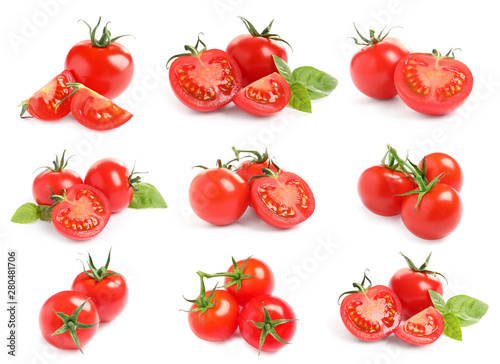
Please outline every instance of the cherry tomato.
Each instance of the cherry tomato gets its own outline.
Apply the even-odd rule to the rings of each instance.
[[[246,185],[246,181],[229,169],[220,166],[216,168],[205,169],[195,176],[189,188],[189,199],[191,207],[197,216],[206,221],[212,224],[221,226],[231,224],[240,218],[246,210],[249,204],[249,197],[250,191]]]
[[[372,286],[371,281],[367,278],[366,273],[361,284],[353,283],[359,292],[354,291],[346,292],[347,296],[343,298],[340,308],[341,318],[346,328],[356,337],[365,341],[375,341],[390,335],[399,325],[402,319],[402,307],[398,297],[390,288],[382,285]],[[366,289],[364,286],[366,279],[370,284]]]
[[[399,61],[394,73],[394,81],[401,100],[412,109],[421,113],[432,115],[441,115],[448,114],[462,105],[472,91],[473,81],[472,73],[466,65],[455,59],[452,50],[450,55],[443,56],[434,49],[433,54],[415,53],[406,56]]]
[[[401,213],[401,205],[405,197],[399,195],[410,191],[414,189],[415,185],[412,178],[400,171],[394,170],[383,165],[378,165],[369,168],[364,171],[359,178],[357,187],[360,198],[364,206],[374,213],[383,216],[393,216]]]
[[[175,95],[183,104],[192,109],[197,111],[206,112],[212,111],[222,107],[230,102],[235,94],[241,89],[241,72],[235,60],[227,53],[221,50],[215,49],[207,50],[206,46],[198,37],[198,42],[194,47],[190,46],[184,47],[192,53],[177,55],[170,58],[167,64],[175,57],[180,57],[173,61],[169,68],[169,78],[171,87]],[[200,43],[204,48],[200,51],[196,50]]]
[[[258,176],[265,174],[262,169],[265,168],[269,169],[273,172],[276,173],[278,170],[274,164],[269,157],[267,149],[262,154],[257,151],[251,150],[238,150],[233,147],[233,150],[235,153],[236,158],[240,159],[240,153],[248,153],[253,154],[252,158],[246,160],[239,165],[236,170],[237,174],[241,177],[247,182],[247,186],[251,188],[256,179],[252,178]]]
[[[436,341],[442,334],[444,327],[444,322],[443,318],[436,308],[432,306],[430,306],[401,324],[394,332],[397,337],[403,341],[415,345],[427,345]]]
[[[270,352],[278,350],[289,344],[295,333],[297,324],[295,314],[291,306],[285,301],[279,297],[268,295],[261,295],[253,298],[245,305],[240,314],[239,321],[239,329],[242,336],[247,343],[261,351]],[[270,333],[274,331],[279,339],[279,341]]]
[[[81,350],[92,338],[98,329],[99,317],[97,309],[93,301],[83,293],[74,291],[62,291],[50,297],[43,305],[39,314],[39,324],[42,336],[49,343],[57,348],[66,349],[77,349]],[[77,338],[77,340],[72,339],[72,332]],[[72,317],[76,313],[76,317]]]
[[[126,305],[128,298],[128,287],[123,276],[120,274],[108,269],[110,258],[108,254],[108,259],[105,266],[98,269],[94,266],[90,253],[88,262],[89,270],[84,271],[77,276],[73,282],[71,290],[81,292],[91,298],[96,306],[101,322],[108,322],[113,320],[122,312]]]
[[[65,67],[73,73],[77,82],[82,84],[109,99],[113,99],[122,93],[128,86],[132,79],[134,71],[134,63],[130,52],[122,45],[114,41],[121,37],[117,37],[112,39],[106,25],[103,30],[103,35],[97,39],[95,35],[96,31],[100,24],[101,19],[100,17],[97,26],[93,29],[85,22],[89,29],[91,39],[82,41],[73,46],[67,54],[65,62]]]
[[[240,35],[230,41],[225,51],[232,56],[240,68],[242,76],[242,88],[268,75],[278,71],[275,65],[272,55],[275,55],[281,58],[286,62],[288,61],[287,53],[285,48],[279,41],[289,44],[276,34],[271,34],[270,30],[273,22],[260,34],[253,25],[244,18],[240,17],[250,34],[246,34]]]
[[[268,116],[282,110],[289,102],[291,94],[290,88],[286,80],[278,73],[273,73],[254,82],[242,89],[234,96],[233,101],[238,107],[248,113],[258,116]]]
[[[85,184],[87,184],[95,187],[105,194],[110,203],[111,209],[111,213],[115,213],[121,211],[129,206],[133,197],[133,184],[132,177],[128,170],[127,166],[120,160],[112,158],[105,158],[94,163],[89,169],[85,177]]]
[[[64,195],[57,198],[57,203],[52,210],[51,217],[52,222],[57,231],[66,237],[76,240],[87,240],[99,234],[104,228],[109,220],[111,214],[109,201],[105,195],[95,187],[84,184],[79,184],[69,188]]]
[[[449,155],[442,153],[432,153],[424,157],[419,163],[418,166],[422,170],[424,160],[425,158],[425,174],[428,181],[431,181],[442,173],[444,173],[443,177],[439,181],[454,188],[458,192],[460,192],[463,184],[463,173],[461,168],[457,161]]]
[[[67,169],[66,168],[69,158],[65,160],[65,150],[60,159],[56,156],[55,162],[53,160],[54,167],[44,167],[47,169],[35,177],[32,188],[33,197],[38,205],[51,205],[55,202],[49,198],[54,194],[51,192],[59,193],[64,189],[68,189],[74,185],[83,183],[82,179],[77,172]]]
[[[411,52],[409,47],[403,42],[396,38],[387,37],[388,32],[384,35],[380,33],[377,37],[372,29],[370,32],[370,39],[363,37],[356,28],[356,31],[361,38],[363,42],[359,42],[353,38],[357,44],[366,46],[355,54],[350,63],[350,74],[353,82],[357,89],[367,96],[377,99],[388,99],[397,95],[397,91],[394,83],[394,72],[399,61]]]
[[[440,239],[445,237],[455,230],[461,219],[463,209],[461,198],[454,188],[442,183],[437,183],[430,191],[426,192],[422,199],[416,208],[418,194],[411,194],[406,196],[402,203],[401,214],[402,220],[405,226],[415,235],[423,239],[432,240]]]
[[[250,196],[251,204],[256,214],[265,222],[274,227],[284,229],[293,227],[309,218],[315,210],[315,199],[311,189],[303,179],[294,173],[277,171],[278,173],[256,179],[251,189]]]
[[[72,88],[68,88],[67,84],[76,81],[73,75],[69,70],[65,70],[50,81],[43,87],[35,93],[28,99],[22,102],[19,106],[22,106],[21,116],[22,118],[26,111],[33,117],[40,120],[49,121],[53,121],[58,120],[69,114],[70,110],[70,99],[67,99],[58,106],[56,106],[72,92]]]

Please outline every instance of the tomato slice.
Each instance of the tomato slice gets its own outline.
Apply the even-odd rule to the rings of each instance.
[[[21,117],[27,110],[30,115],[37,119],[47,121],[53,121],[58,120],[69,114],[70,110],[70,99],[66,100],[57,107],[58,104],[72,92],[72,88],[68,88],[66,84],[75,82],[75,78],[70,71],[65,70],[49,81],[46,85],[36,92],[27,100],[21,103],[22,108]]]
[[[401,59],[396,67],[394,75],[396,89],[401,99],[411,108],[422,113],[432,115],[444,115],[456,109],[464,103],[472,90],[473,82],[473,77],[471,71],[464,63],[449,57],[442,57],[437,50],[435,54],[413,53]]]
[[[441,315],[435,307],[430,306],[401,324],[394,332],[397,337],[403,341],[415,345],[427,345],[436,341],[442,334],[444,327],[444,321]]]
[[[283,229],[290,228],[304,221],[310,217],[314,211],[315,207],[315,199],[312,191],[308,185],[302,178],[295,174],[290,172],[280,172],[277,176],[261,177],[256,179],[252,186],[250,194],[251,204],[256,214],[265,222],[272,226]]]
[[[62,199],[55,205],[51,214],[52,222],[58,232],[67,237],[76,240],[87,240],[99,234],[105,227],[111,215],[110,203],[106,196],[99,190],[89,185],[83,184],[78,184],[68,189]]]
[[[275,72],[260,79],[252,83],[241,90],[234,96],[233,101],[239,108],[251,114],[258,116],[265,116],[270,115],[282,110],[289,102],[291,95],[290,88],[287,82],[280,74]]]
[[[124,124],[131,119],[133,115],[126,110],[118,106],[113,102],[103,96],[79,83],[71,83],[70,85],[78,89],[72,97],[71,104],[71,113],[79,123],[88,128],[101,131],[114,129]]]

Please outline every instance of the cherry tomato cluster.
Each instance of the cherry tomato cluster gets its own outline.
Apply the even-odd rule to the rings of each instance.
[[[191,207],[197,216],[212,224],[222,226],[233,223],[239,219],[250,205],[258,217],[268,224],[274,227],[284,229],[293,227],[309,218],[315,210],[315,200],[311,189],[307,183],[295,173],[282,171],[268,155],[267,151],[262,154],[256,151],[237,150],[233,147],[236,158],[225,164],[218,160],[216,168],[197,167],[205,168],[192,181],[189,190],[189,199]],[[252,158],[242,162],[236,168],[229,163],[248,157]],[[246,156],[241,158],[240,153],[250,153]]]
[[[82,349],[95,335],[101,322],[109,322],[115,319],[125,308],[128,298],[128,286],[122,274],[107,269],[110,263],[110,251],[105,265],[100,268],[96,268],[89,253],[87,262],[89,270],[85,269],[75,278],[70,290],[57,293],[50,297],[43,305],[39,314],[39,325],[43,338],[52,345],[58,348],[70,350],[77,349],[83,353]]]
[[[64,236],[76,240],[87,240],[99,234],[104,228],[108,222],[112,213],[118,212],[128,207],[135,208],[167,208],[166,204],[161,195],[155,187],[146,183],[142,183],[140,178],[134,170],[130,173],[127,167],[122,161],[112,158],[101,159],[93,164],[88,170],[84,181],[77,172],[66,168],[69,158],[65,159],[65,151],[60,158],[56,157],[52,167],[42,167],[46,169],[37,175],[33,183],[33,196],[37,204],[29,203],[22,205],[13,216],[12,221],[18,223],[26,223],[38,220],[51,221],[58,232]]]
[[[65,65],[65,70],[55,77],[29,98],[21,103],[22,108],[21,117],[27,112],[33,117],[45,121],[56,121],[71,113],[78,122],[88,128],[95,130],[108,130],[116,128],[124,124],[131,119],[133,115],[110,100],[123,92],[131,82],[134,70],[133,60],[128,50],[123,46],[115,41],[123,36],[112,38],[106,23],[101,37],[96,39],[96,31],[100,24],[101,18],[93,30],[86,22],[85,24],[89,27],[90,39],[80,42],[71,48],[66,58]]]
[[[421,113],[432,115],[443,115],[451,112],[461,106],[471,93],[473,85],[473,77],[469,68],[463,63],[455,59],[453,48],[444,56],[438,51],[434,49],[431,53],[412,53],[409,47],[403,42],[397,38],[387,37],[389,31],[383,35],[383,31],[376,35],[374,30],[370,30],[370,37],[365,37],[355,28],[362,41],[353,38],[357,44],[365,46],[351,59],[350,69],[351,77],[355,86],[367,96],[378,99],[387,99],[399,95],[402,101],[412,109]]]
[[[392,216],[400,214],[403,222],[410,232],[423,239],[432,240],[444,238],[454,231],[460,222],[463,208],[459,193],[463,183],[463,171],[455,159],[445,153],[433,153],[426,156],[416,165],[410,161],[401,159],[392,147],[388,146],[388,151],[384,157],[381,164],[366,169],[361,175],[358,181],[358,193],[363,204],[373,213],[384,216]]]
[[[193,303],[188,312],[188,322],[193,333],[200,338],[207,341],[224,341],[233,335],[238,327],[241,335],[250,345],[261,351],[269,352],[278,350],[289,344],[296,331],[296,319],[294,311],[288,303],[279,297],[272,295],[275,283],[274,275],[270,267],[264,261],[250,257],[244,260],[236,261],[232,258],[232,265],[226,272],[211,274],[198,271],[201,284],[200,293],[197,299],[187,301]],[[224,277],[223,289],[217,289],[217,284],[212,291],[205,291],[204,279],[215,277]]]

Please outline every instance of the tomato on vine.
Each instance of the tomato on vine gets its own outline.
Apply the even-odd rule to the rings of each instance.
[[[238,150],[233,147],[233,150],[237,159],[243,158],[247,158],[248,156],[241,157],[241,153],[248,153],[251,155],[251,159],[248,159],[240,163],[236,169],[238,175],[247,181],[247,185],[250,189],[255,181],[254,177],[262,175],[263,171],[263,168],[267,168],[276,173],[278,169],[271,162],[267,149],[262,153],[252,150]]]
[[[446,184],[454,188],[458,192],[460,192],[463,184],[464,179],[462,169],[456,160],[452,157],[444,153],[432,153],[427,155],[419,162],[418,166],[422,171],[428,181],[430,181],[442,174],[442,178],[438,182]]]

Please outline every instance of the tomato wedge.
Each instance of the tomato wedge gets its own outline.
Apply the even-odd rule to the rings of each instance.
[[[87,240],[99,234],[104,228],[109,220],[111,214],[110,203],[106,196],[99,190],[89,185],[83,184],[79,184],[71,187],[61,196],[57,199],[57,203],[54,207],[51,214],[51,219],[54,226],[58,232],[67,237],[76,240]]]
[[[415,345],[427,345],[436,341],[442,334],[444,327],[444,321],[441,315],[435,307],[430,306],[401,324],[394,332],[397,337],[403,341]]]
[[[258,116],[267,116],[282,110],[289,102],[291,95],[290,88],[287,82],[280,74],[275,72],[260,79],[252,83],[241,90],[234,96],[233,101],[238,107],[248,113]]]

